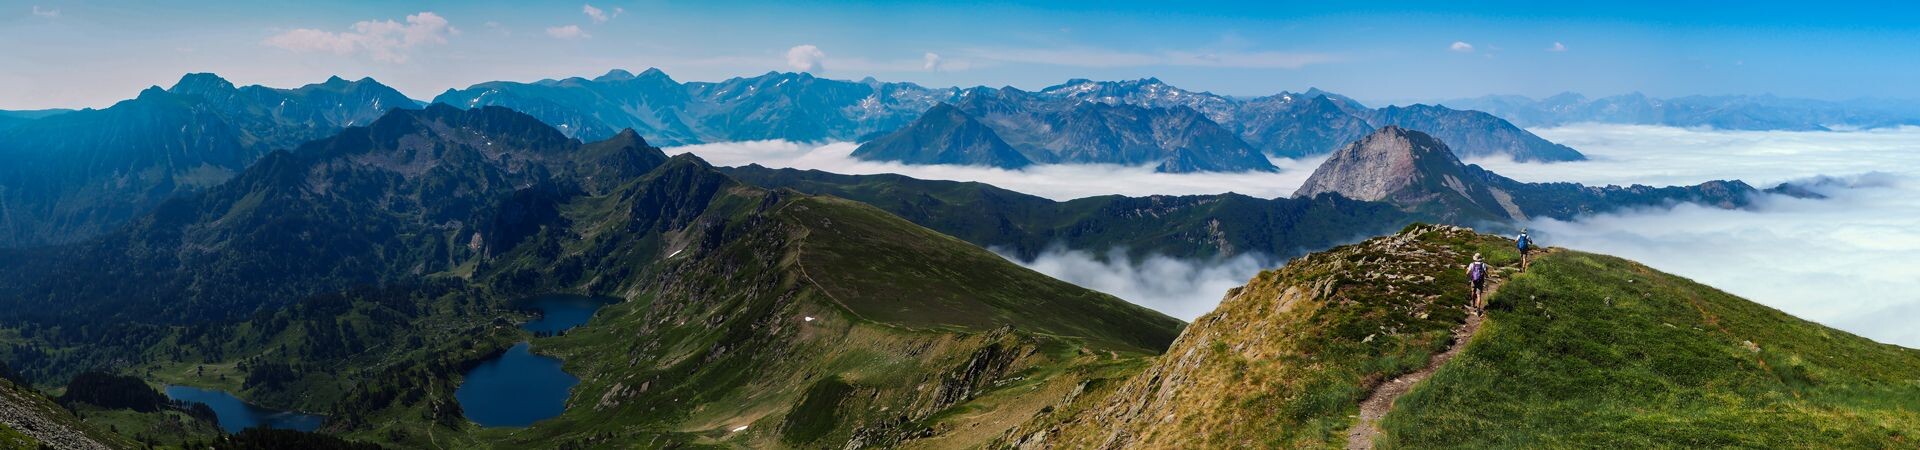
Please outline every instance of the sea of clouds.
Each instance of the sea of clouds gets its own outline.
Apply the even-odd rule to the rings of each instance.
[[[1546,220],[1529,224],[1540,243],[1621,256],[1693,279],[1799,316],[1885,342],[1920,348],[1920,270],[1920,128],[1824,132],[1724,131],[1624,125],[1577,125],[1531,131],[1588,154],[1590,161],[1544,164],[1489,159],[1468,161],[1523,181],[1571,181],[1592,184],[1693,184],[1716,179],[1740,179],[1763,188],[1787,181],[1808,184],[1831,198],[1816,201],[1768,194],[1751,210],[1725,210],[1685,205],[1587,217],[1569,222]],[[1274,160],[1283,171],[1269,174],[1158,174],[1149,168],[1108,165],[1042,165],[1018,171],[964,166],[915,166],[852,159],[850,143],[802,144],[782,140],[671,147],[669,153],[691,152],[719,166],[756,164],[854,174],[897,173],[918,178],[981,182],[1061,201],[1094,195],[1209,194],[1233,192],[1260,197],[1290,196],[1321,160]],[[1226,291],[1279,262],[1264,254],[1200,261],[1153,256],[1135,261],[1114,255],[1115,249],[1054,249],[1030,260],[1009,258],[1031,269],[1190,321],[1215,307]]]
[[[1767,195],[1752,210],[1727,210],[1690,206],[1602,215],[1566,222],[1548,220],[1531,223],[1541,243],[1626,257],[1671,273],[1675,273],[1795,315],[1887,343],[1920,348],[1920,168],[1920,128],[1827,132],[1724,131],[1644,126],[1580,125],[1531,131],[1591,155],[1592,161],[1554,164],[1525,164],[1496,160],[1469,161],[1522,181],[1573,181],[1591,184],[1692,184],[1715,179],[1742,179],[1762,189],[1783,182],[1810,183],[1829,198],[1820,201]]]

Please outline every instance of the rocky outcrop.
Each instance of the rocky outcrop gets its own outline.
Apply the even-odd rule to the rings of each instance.
[[[98,449],[103,450],[113,448],[88,435],[79,428],[80,421],[47,399],[34,392],[5,380],[0,380],[0,424],[33,438],[43,446],[61,449]]]
[[[1572,183],[1523,183],[1460,161],[1447,145],[1426,133],[1388,125],[1332,154],[1294,195],[1303,199],[1330,194],[1361,200],[1386,202],[1436,221],[1465,224],[1514,222],[1542,216],[1566,220],[1582,215],[1639,207],[1665,207],[1680,203],[1693,203],[1727,209],[1747,207],[1760,191],[1740,181],[1713,181],[1694,186],[1656,187],[1638,185],[1593,187]]]

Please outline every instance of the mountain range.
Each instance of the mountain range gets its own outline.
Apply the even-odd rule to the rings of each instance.
[[[1479,338],[1457,341],[1462,364],[1445,366],[1385,417],[1381,441],[1412,446],[1503,446],[1568,443],[1772,446],[1809,440],[1882,447],[1903,441],[1920,395],[1907,381],[1920,375],[1920,352],[1872,343],[1629,262],[1559,249],[1540,258],[1530,273],[1516,273],[1510,240],[1416,221],[1507,224],[1520,217],[1560,217],[1684,201],[1740,208],[1744,184],[1652,189],[1520,184],[1463,164],[1438,138],[1393,126],[1380,127],[1332,154],[1299,197],[1262,200],[1238,195],[1085,198],[1061,203],[980,184],[757,167],[715,168],[691,154],[670,157],[631,129],[586,143],[528,114],[502,107],[397,109],[288,150],[275,150],[218,185],[176,195],[107,234],[59,246],[0,250],[0,358],[27,379],[49,384],[97,368],[162,384],[220,388],[272,407],[326,412],[325,435],[404,448],[461,447],[1044,448],[1273,447],[1338,445],[1369,393],[1453,346],[1450,329],[1467,320],[1461,260],[1484,251],[1504,282]],[[1229,293],[1219,309],[1191,324],[1028,270],[983,247],[1030,255],[1050,245],[1102,250],[1118,245],[1193,258],[1262,253],[1299,257]],[[578,377],[563,413],[521,429],[489,429],[469,421],[453,394],[467,369],[525,340]],[[529,318],[510,306],[515,299],[557,292],[612,298],[588,323],[558,336],[536,336],[513,325]],[[158,420],[130,411],[56,419],[146,437],[120,420]],[[1428,424],[1505,432],[1440,432],[1407,423]]]
[[[1012,88],[929,88],[910,83],[831,80],[804,73],[777,73],[713,82],[677,82],[656,68],[638,74],[617,70],[593,79],[573,78],[526,83],[490,82],[440,94],[433,101],[464,107],[499,105],[526,112],[575,136],[593,140],[628,127],[667,145],[770,139],[811,142],[828,141],[879,142],[861,156],[917,164],[976,161],[1012,169],[1032,163],[1096,163],[1145,165],[1176,172],[1270,170],[1272,166],[1251,153],[1290,158],[1323,154],[1380,126],[1397,125],[1425,130],[1453,143],[1467,156],[1506,154],[1523,161],[1561,161],[1582,159],[1577,151],[1549,142],[1490,115],[1435,106],[1371,109],[1349,98],[1317,90],[1246,99],[1178,89],[1153,78],[1130,81],[1077,80],[1031,92]],[[981,132],[951,133],[970,125],[947,109],[934,109],[941,103],[951,104],[1025,156],[1026,162],[1004,156],[982,159],[958,156],[994,146]],[[920,134],[880,140],[887,132]]]
[[[1787,98],[1768,95],[1733,95],[1657,98],[1638,93],[1592,98],[1570,92],[1539,99],[1515,95],[1495,95],[1439,102],[1446,106],[1488,112],[1524,127],[1547,127],[1578,123],[1596,123],[1701,127],[1728,130],[1824,131],[1851,128],[1881,128],[1920,124],[1920,102],[1866,99],[1839,101]]]
[[[929,88],[907,83],[830,80],[803,73],[775,73],[716,82],[677,82],[655,68],[637,74],[616,70],[599,77],[519,83],[491,82],[444,93],[433,101],[464,108],[498,104],[532,115],[569,136],[600,141],[628,128],[667,145],[766,139],[867,142],[855,156],[917,164],[967,164],[1017,168],[1032,164],[1083,163],[1149,165],[1162,172],[1273,171],[1267,157],[1302,157],[1326,153],[1381,126],[1396,125],[1431,131],[1464,155],[1509,154],[1520,160],[1569,160],[1582,156],[1482,113],[1431,107],[1369,109],[1348,98],[1315,90],[1245,100],[1174,88],[1154,79],[1117,82],[1078,80],[1032,93],[1011,88]],[[77,242],[110,231],[168,198],[216,186],[276,149],[287,149],[375,119],[388,110],[422,105],[371,79],[349,81],[339,78],[291,89],[235,85],[210,73],[187,74],[169,89],[152,88],[105,109],[0,112],[0,156],[14,163],[0,169],[0,248]]]
[[[215,75],[202,73],[186,75],[170,88],[150,87],[136,97],[106,108],[48,114],[0,129],[0,157],[10,162],[0,169],[0,246],[25,246],[71,242],[104,233],[173,196],[215,186],[239,173],[271,150],[288,148],[333,134],[351,125],[366,124],[393,108],[418,108],[418,103],[370,79],[348,81],[338,78],[289,90],[254,86],[237,87]]]

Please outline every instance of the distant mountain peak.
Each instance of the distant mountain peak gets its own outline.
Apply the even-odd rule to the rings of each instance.
[[[612,69],[605,74],[595,78],[592,80],[601,82],[608,81],[620,81],[635,79],[635,75],[628,71],[623,69]]]
[[[171,93],[200,95],[217,92],[229,92],[236,89],[232,83],[213,73],[187,73],[175,85],[167,90]]]

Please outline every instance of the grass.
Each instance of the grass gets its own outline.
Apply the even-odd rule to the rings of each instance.
[[[1122,383],[1079,419],[1066,424],[1057,444],[1069,448],[1120,446],[1124,447],[1295,448],[1342,444],[1361,400],[1380,382],[1423,367],[1430,356],[1445,349],[1453,327],[1464,321],[1468,292],[1463,268],[1474,252],[1484,253],[1496,266],[1518,258],[1501,238],[1445,227],[1412,226],[1398,234],[1307,256],[1260,274],[1243,287],[1231,292],[1216,310],[1194,321],[1172,348],[1141,373]],[[1125,434],[1120,443],[1109,440]]]
[[[1385,446],[1413,448],[1663,447],[1878,448],[1912,447],[1920,442],[1920,351],[1881,344],[1799,319],[1694,282],[1618,258],[1563,251],[1535,260],[1532,271],[1507,283],[1491,300],[1492,316],[1468,350],[1400,401],[1383,422]]]

